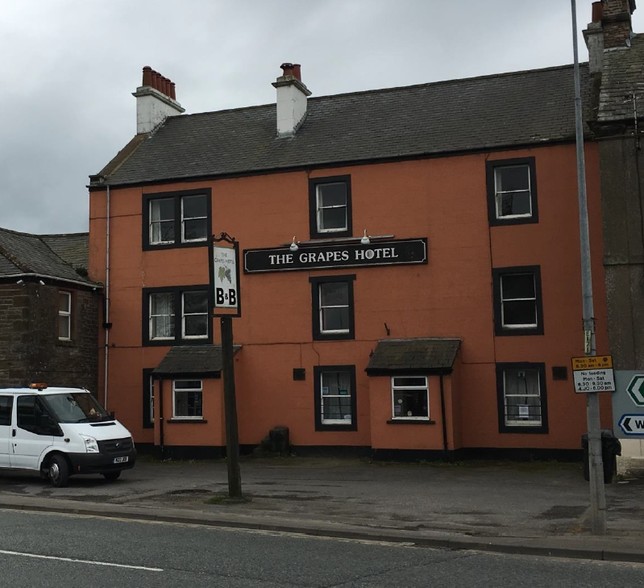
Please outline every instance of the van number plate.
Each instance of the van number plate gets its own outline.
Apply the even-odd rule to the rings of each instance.
[[[113,463],[121,463],[128,462],[128,456],[123,456],[119,457],[115,457]]]

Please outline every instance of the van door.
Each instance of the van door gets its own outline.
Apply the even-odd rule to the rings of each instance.
[[[0,396],[0,467],[10,467],[10,454],[11,424],[13,404],[13,396],[8,396]]]
[[[43,451],[53,444],[53,436],[58,427],[46,410],[40,399],[34,395],[17,396],[16,413],[17,413],[16,426],[12,429],[11,448],[11,466],[15,468],[38,470],[39,466],[38,460]]]

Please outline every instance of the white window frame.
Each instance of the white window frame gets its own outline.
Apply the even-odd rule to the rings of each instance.
[[[348,282],[344,281],[331,281],[329,282],[320,282],[318,285],[318,300],[319,328],[319,332],[324,335],[337,334],[346,334],[350,332],[351,317],[350,290],[350,286]],[[347,322],[348,326],[346,328],[336,329],[325,329],[324,326],[325,311],[331,310],[333,309],[345,309]],[[347,303],[345,304],[334,304],[324,305],[323,300],[323,288],[330,285],[336,286],[341,285],[346,289]]]
[[[515,329],[528,329],[538,327],[539,316],[538,309],[538,296],[536,275],[532,272],[520,272],[512,273],[508,272],[499,276],[499,289],[501,312],[501,328],[510,330]],[[530,323],[507,323],[505,317],[505,310],[506,304],[516,303],[517,302],[531,302],[533,306],[533,313],[536,321]],[[532,279],[532,286],[533,292],[532,296],[526,296],[511,298],[504,297],[504,280],[507,278],[513,278],[519,276],[530,276]]]
[[[188,290],[188,291],[181,292],[181,324],[182,334],[181,332],[182,339],[190,340],[197,339],[207,339],[209,335],[209,323],[208,318],[209,314],[208,307],[208,293],[206,290],[192,291]],[[201,294],[205,296],[206,307],[204,312],[187,313],[185,310],[185,296],[188,294]],[[186,335],[186,319],[190,317],[196,317],[205,315],[206,319],[205,323],[206,327],[205,333],[197,335]]]
[[[203,220],[207,222],[208,217],[207,210],[207,198],[206,194],[192,194],[181,197],[181,239],[182,243],[202,242],[207,240],[208,236],[207,234],[202,237],[191,239],[186,238],[185,231],[185,227],[186,221],[192,221]],[[187,199],[195,199],[197,198],[203,198],[206,208],[206,213],[202,216],[198,216],[190,217],[186,216],[184,209],[184,204]],[[207,225],[206,227],[206,232],[207,232]]]
[[[155,382],[154,378],[152,374],[148,375],[149,396],[148,400],[149,404],[149,422],[154,424],[154,416],[155,394]]]
[[[199,379],[194,380],[180,379],[176,380],[173,380],[173,400],[172,404],[173,408],[173,419],[190,420],[203,420],[203,381]],[[177,396],[182,393],[198,393],[201,397],[200,403],[201,407],[201,415],[181,415],[177,414]],[[185,387],[178,387],[178,383],[185,384]],[[187,384],[193,384],[190,386]],[[199,384],[196,387],[195,384]]]
[[[507,427],[533,427],[538,428],[543,426],[543,411],[541,375],[539,370],[535,368],[527,368],[523,367],[513,368],[503,368],[503,402],[504,414],[503,412],[504,424]],[[517,403],[518,415],[515,419],[508,416],[508,408],[509,406],[508,399],[523,398],[527,400],[523,403]],[[510,374],[516,374],[516,387],[520,386],[520,381],[523,381],[525,387],[523,391],[508,392]],[[527,399],[533,399],[536,398],[539,415],[535,418],[530,418],[530,408],[535,406],[528,403]],[[534,377],[531,383],[531,389],[528,391],[528,374]],[[520,413],[524,413],[523,418]]]
[[[339,369],[335,370],[331,369],[326,369],[320,372],[320,421],[322,425],[352,425],[355,415],[349,413],[349,418],[344,418],[340,419],[334,418],[326,418],[324,409],[325,407],[325,399],[337,398],[349,400],[349,410],[352,410],[352,396],[354,392],[351,388],[351,373],[347,370]],[[337,392],[333,393],[330,392],[330,386],[325,386],[325,377],[327,378],[335,374],[340,374],[347,379],[347,389],[338,387]],[[344,390],[343,394],[340,390]],[[326,383],[329,384],[328,380]]]
[[[176,218],[174,198],[170,197],[165,198],[153,198],[149,200],[149,221],[148,236],[150,245],[166,245],[175,243],[175,230],[172,231],[173,237],[169,240],[164,240],[161,238],[163,234],[163,223],[175,223]],[[158,205],[162,202],[170,202],[172,205],[172,215],[168,218],[154,218],[153,210],[155,209],[155,205]],[[158,230],[158,239],[154,239],[156,227]]]
[[[321,234],[341,232],[346,232],[349,227],[349,201],[348,188],[346,182],[336,181],[337,182],[320,183],[315,186],[316,194],[316,214],[317,232]],[[344,204],[324,205],[322,201],[322,192],[324,188],[336,185],[342,185],[345,190],[345,199]],[[340,209],[344,209],[344,225],[341,227],[323,228],[324,212],[327,210]]]
[[[532,202],[533,198],[531,180],[531,172],[530,165],[526,163],[521,164],[499,165],[494,168],[494,188],[495,212],[497,220],[506,220],[528,218],[533,217],[533,209]],[[527,188],[520,190],[504,190],[500,189],[500,176],[503,171],[512,168],[524,168],[527,178]],[[509,194],[511,195],[520,194],[526,194],[529,205],[529,210],[527,213],[515,214],[503,214],[502,210],[503,206],[503,197]]]
[[[427,376],[394,376],[391,378],[392,420],[426,421],[430,420],[429,388]],[[396,414],[396,406],[402,404],[401,400],[396,398],[396,392],[403,392],[406,391],[416,391],[425,393],[427,410],[427,415],[410,415]],[[423,385],[415,384],[405,384],[405,380],[409,381],[423,379]]]
[[[148,310],[149,332],[148,336],[150,341],[171,341],[176,339],[175,326],[175,293],[170,291],[166,292],[153,292],[148,294]],[[160,317],[168,317],[173,334],[169,336],[155,336],[154,329],[154,319],[159,318]],[[153,314],[153,298],[158,296],[169,297],[171,301],[170,308],[170,312],[165,314]]]
[[[72,293],[65,291],[59,291],[58,329],[58,339],[62,341],[71,341],[72,297]],[[67,336],[61,334],[61,324],[65,324],[66,328]],[[63,299],[67,300],[66,308],[61,308],[61,303]]]

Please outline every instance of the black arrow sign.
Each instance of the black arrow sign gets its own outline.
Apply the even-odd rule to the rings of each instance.
[[[625,431],[629,432],[633,432],[632,428],[630,426],[631,417],[627,417],[623,419],[622,423],[622,427]]]

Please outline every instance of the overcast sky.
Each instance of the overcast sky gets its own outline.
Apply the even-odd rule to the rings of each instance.
[[[141,83],[142,66],[148,65],[175,82],[178,102],[190,113],[270,103],[276,99],[273,83],[283,62],[301,63],[303,81],[315,96],[415,84],[573,63],[571,0],[38,0],[3,0],[0,30],[0,227],[37,234],[81,232],[88,230],[88,175],[97,173],[136,132],[136,103],[132,94]],[[591,0],[577,0],[577,25],[581,31],[591,19]],[[644,6],[633,14],[634,32],[644,32]],[[587,49],[579,37],[579,60],[587,61]]]

